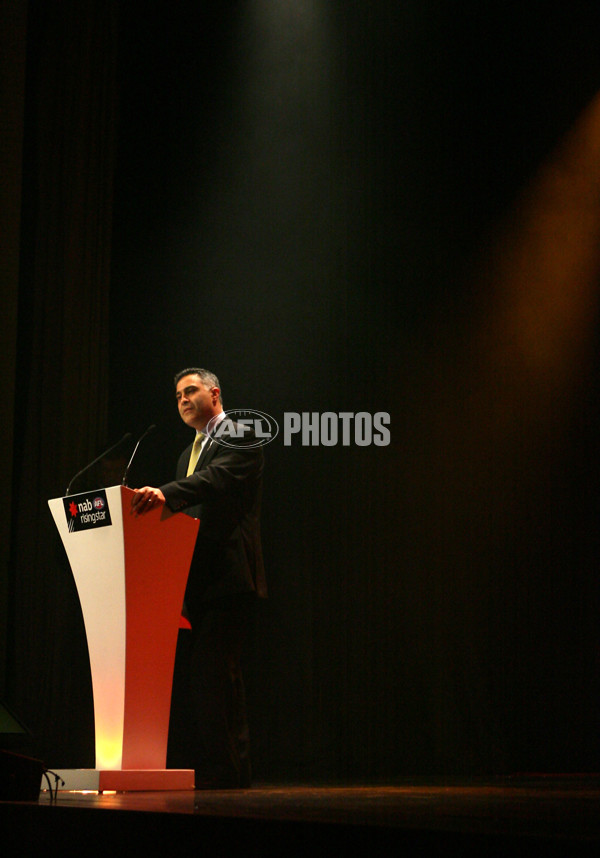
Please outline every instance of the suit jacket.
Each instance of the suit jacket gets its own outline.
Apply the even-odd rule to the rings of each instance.
[[[192,445],[185,449],[178,462],[175,480],[161,487],[168,507],[174,511],[182,511],[201,520],[187,585],[185,600],[192,622],[196,607],[209,600],[240,593],[256,592],[260,596],[266,596],[266,588],[260,530],[260,513],[264,459],[262,447],[248,446],[254,442],[254,437],[248,430],[241,439],[225,431],[221,439],[231,447],[210,438],[206,443],[193,474],[186,476]],[[237,424],[232,424],[238,429],[246,430]]]

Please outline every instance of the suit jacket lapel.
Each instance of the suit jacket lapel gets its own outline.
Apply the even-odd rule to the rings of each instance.
[[[215,451],[217,445],[213,439],[209,437],[206,442],[203,448],[195,468],[194,471],[197,471],[206,466],[207,463],[211,460],[214,455]]]

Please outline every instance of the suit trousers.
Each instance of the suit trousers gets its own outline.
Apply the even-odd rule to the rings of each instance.
[[[240,593],[197,604],[190,618],[192,628],[185,648],[179,647],[175,681],[182,683],[177,691],[181,699],[182,685],[187,697],[187,708],[190,732],[187,738],[184,756],[189,761],[184,764],[195,768],[196,786],[233,787],[249,787],[251,782],[249,736],[244,685],[241,662],[244,643],[255,624],[256,595],[252,593]]]

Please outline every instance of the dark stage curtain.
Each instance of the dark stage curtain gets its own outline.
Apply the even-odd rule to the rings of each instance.
[[[104,0],[45,0],[29,4],[22,239],[22,271],[19,304],[14,486],[12,505],[12,606],[9,661],[9,696],[12,707],[33,733],[36,752],[50,765],[93,764],[91,690],[84,633],[74,583],[47,506],[47,499],[63,495],[71,476],[96,455],[97,448],[106,442],[109,352],[108,334],[110,245],[114,148],[116,35],[115,4]]]

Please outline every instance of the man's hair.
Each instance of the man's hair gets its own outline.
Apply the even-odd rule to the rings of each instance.
[[[210,371],[202,368],[192,367],[179,371],[174,378],[174,382],[175,388],[181,379],[187,375],[197,375],[205,386],[210,387],[217,387],[221,392],[221,385],[216,375]],[[221,406],[223,405],[223,401],[221,393],[220,394],[219,399]]]

